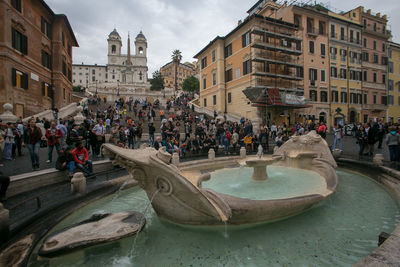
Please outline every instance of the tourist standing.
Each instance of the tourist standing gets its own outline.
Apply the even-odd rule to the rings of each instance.
[[[343,126],[335,124],[333,131],[334,135],[334,143],[332,147],[332,151],[334,151],[338,145],[340,152],[342,152],[342,137],[344,136],[342,128],[342,127]]]
[[[366,145],[368,140],[367,138],[367,134],[365,130],[364,126],[360,125],[359,129],[356,132],[356,136],[357,142],[359,145],[359,157],[361,157],[363,155],[365,146]]]
[[[37,127],[34,119],[30,119],[28,123],[28,128],[24,129],[24,141],[23,145],[26,145],[29,151],[33,171],[39,170],[40,166],[39,165],[39,155],[40,143],[42,138],[42,134],[41,130]]]
[[[391,128],[389,133],[387,134],[386,139],[386,143],[389,149],[390,157],[390,161],[393,162],[398,161],[399,157],[399,153],[400,135],[397,133],[395,128]]]
[[[7,123],[7,127],[5,131],[4,142],[4,146],[3,159],[8,160],[12,160],[11,156],[12,152],[12,148],[15,142],[15,137],[16,133],[13,126],[13,123],[9,122]]]
[[[50,124],[50,128],[47,129],[45,134],[46,140],[47,138],[48,152],[48,160],[45,162],[50,163],[52,162],[52,154],[55,147],[58,155],[61,148],[60,142],[61,144],[61,139],[63,135],[61,131],[62,130],[57,129],[54,121],[53,120]]]
[[[96,136],[95,155],[98,155],[96,156],[101,157],[101,152],[100,150],[101,146],[104,142],[105,134],[106,130],[102,119],[100,119],[98,123],[93,127],[92,131],[95,135]]]

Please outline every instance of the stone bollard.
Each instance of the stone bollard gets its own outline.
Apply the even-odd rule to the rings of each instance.
[[[5,210],[3,206],[0,202],[0,241],[6,241],[8,237],[9,229],[9,212],[6,208]]]
[[[377,166],[382,166],[383,164],[384,157],[383,154],[376,154],[373,159],[373,164]]]
[[[338,149],[336,149],[332,151],[332,154],[335,160],[339,158],[341,154],[341,151]]]
[[[208,159],[210,160],[214,160],[215,158],[215,153],[214,149],[209,149],[208,154]]]
[[[77,174],[76,172],[71,180],[71,193],[76,193],[81,195],[85,195],[86,193],[86,179],[83,173],[79,172]]]
[[[178,153],[174,152],[172,156],[171,163],[173,165],[178,166],[179,164],[179,157]]]
[[[245,147],[241,147],[240,150],[240,158],[245,158],[246,156],[246,151]]]

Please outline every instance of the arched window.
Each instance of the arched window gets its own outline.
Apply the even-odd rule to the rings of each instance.
[[[111,51],[112,53],[116,53],[116,45],[112,45],[111,47]]]
[[[139,50],[139,54],[143,54],[144,52],[144,51],[142,47],[139,47],[138,52]]]

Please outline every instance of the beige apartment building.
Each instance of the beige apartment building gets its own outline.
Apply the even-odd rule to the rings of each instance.
[[[173,61],[171,61],[160,68],[160,72],[162,76],[164,79],[164,88],[175,88],[175,78],[176,76],[177,90],[182,90],[182,85],[184,80],[189,77],[197,75],[196,74],[196,67],[191,63],[187,62],[176,65],[177,63]]]

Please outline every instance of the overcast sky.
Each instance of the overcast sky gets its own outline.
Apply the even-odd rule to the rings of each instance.
[[[256,0],[126,0],[45,0],[55,13],[61,13],[66,14],[71,24],[79,44],[79,48],[74,48],[73,53],[74,64],[84,63],[89,64],[107,64],[107,36],[115,27],[121,36],[123,44],[122,52],[126,53],[128,31],[131,36],[131,51],[134,51],[133,42],[137,34],[142,30],[148,41],[148,58],[149,76],[156,70],[171,60],[171,54],[174,49],[179,49],[183,56],[183,61],[195,61],[192,57],[218,35],[223,36],[227,34],[237,25],[237,21],[246,17],[246,11],[258,1]],[[365,0],[361,1],[337,0],[321,1],[335,9],[346,11],[361,5],[376,13],[387,14],[389,19],[389,28],[393,34],[393,41],[400,42],[400,0]]]

